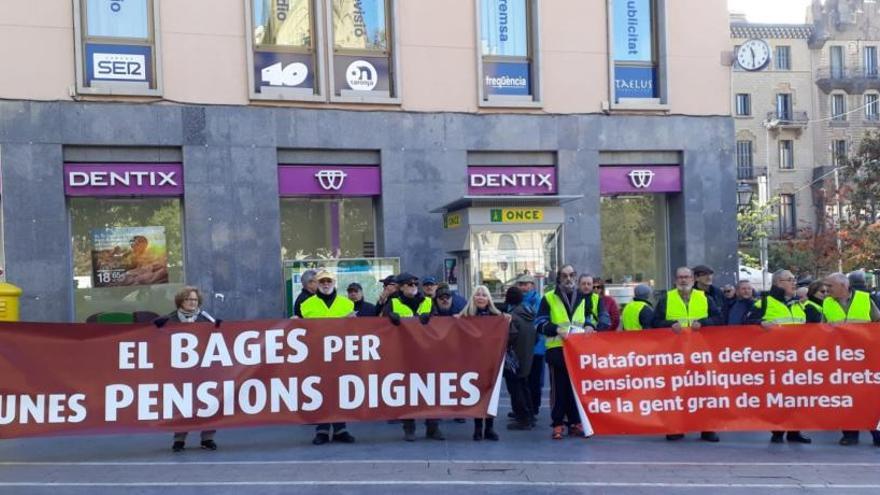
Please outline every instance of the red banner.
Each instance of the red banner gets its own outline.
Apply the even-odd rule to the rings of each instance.
[[[310,424],[343,421],[370,421],[407,418],[482,417],[497,414],[501,366],[507,339],[508,322],[502,317],[433,318],[428,326],[406,319],[398,328],[381,318],[224,322],[218,330],[210,324],[168,324],[160,330],[151,325],[0,323],[0,438],[61,434],[95,434],[158,430],[177,431],[288,423]]]
[[[670,330],[572,335],[565,343],[565,357],[575,393],[585,414],[585,423],[597,434],[642,434],[681,433],[691,431],[877,429],[880,418],[880,324],[831,325],[809,324],[779,327],[768,331],[756,326],[715,327],[675,334]]]

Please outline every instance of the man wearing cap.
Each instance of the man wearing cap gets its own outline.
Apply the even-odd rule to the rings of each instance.
[[[375,305],[375,315],[380,316],[384,314],[384,309],[390,297],[397,293],[398,289],[398,286],[395,275],[390,275],[381,280],[383,287],[383,291],[380,295]]]
[[[545,341],[545,336],[538,331],[537,339],[533,352],[532,362],[529,375],[527,379],[527,383],[533,415],[537,416],[542,402],[542,392],[544,383]],[[536,280],[532,275],[526,274],[522,274],[516,280],[516,285],[523,294],[523,305],[530,309],[533,314],[537,315],[540,308],[541,300],[541,296],[536,288]]]
[[[720,289],[713,285],[714,271],[712,268],[706,265],[697,265],[692,269],[695,282],[694,287],[702,291],[706,296],[714,301],[719,310],[724,307],[724,295]],[[723,324],[722,321],[717,324]]]
[[[318,289],[316,293],[304,301],[301,306],[302,317],[306,319],[335,318],[342,318],[356,316],[353,302],[348,298],[338,295],[335,285],[335,276],[327,270],[321,270],[315,275],[318,285]],[[316,434],[313,441],[314,446],[329,443],[331,426],[333,430],[332,441],[346,443],[352,443],[356,440],[348,431],[344,422],[329,424],[319,424],[316,429]]]
[[[418,286],[418,278],[408,273],[402,273],[396,279],[399,289],[398,293],[390,298],[384,309],[385,314],[395,326],[400,325],[402,318],[408,318],[417,317],[422,324],[428,324],[433,309],[432,300],[420,292]],[[425,419],[426,437],[437,440],[445,440],[445,437],[439,427],[439,419]],[[404,419],[402,423],[406,442],[415,441],[415,419]]]
[[[425,276],[421,282],[422,286],[422,290],[425,296],[432,299],[435,297],[438,286],[436,278],[432,276]]]
[[[453,295],[448,285],[446,284],[439,284],[432,302],[432,314],[436,316],[456,316],[461,310],[455,312],[452,301]]]
[[[650,287],[644,284],[640,284],[634,288],[634,300],[625,305],[622,314],[622,323],[624,331],[638,331],[651,328],[654,317],[653,307],[650,301],[652,291]]]
[[[308,269],[301,274],[301,280],[302,288],[294,303],[293,311],[294,317],[302,318],[301,307],[302,302],[316,293],[318,289],[317,278],[315,280],[316,270]]]
[[[365,317],[370,316],[375,316],[376,312],[376,309],[374,305],[365,301],[362,286],[358,282],[353,282],[348,285],[347,290],[348,297],[354,304],[354,308],[356,315]]]

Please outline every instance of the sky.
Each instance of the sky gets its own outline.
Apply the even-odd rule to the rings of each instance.
[[[738,12],[745,13],[749,22],[764,23],[805,23],[806,11],[811,2],[810,0],[728,0],[728,10],[732,12]]]

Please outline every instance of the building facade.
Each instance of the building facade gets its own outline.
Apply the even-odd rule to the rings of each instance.
[[[679,265],[712,264],[723,279],[732,279],[736,268],[734,134],[728,95],[730,64],[725,64],[727,12],[725,0],[475,0],[428,1],[360,0],[265,1],[53,0],[31,5],[15,3],[0,12],[0,46],[13,47],[21,39],[39,40],[24,50],[6,49],[0,55],[4,67],[17,67],[0,78],[0,202],[4,277],[24,289],[21,314],[25,320],[83,321],[106,312],[168,311],[172,292],[184,284],[196,285],[211,296],[204,305],[225,319],[282,317],[298,276],[288,269],[303,260],[325,260],[376,283],[376,265],[444,278],[466,292],[479,283],[497,292],[525,272],[547,283],[563,261],[623,284],[645,281],[659,289],[671,283],[669,272]]]

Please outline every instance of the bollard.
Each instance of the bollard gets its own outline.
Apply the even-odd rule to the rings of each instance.
[[[17,322],[20,318],[19,310],[20,304],[20,298],[22,293],[22,289],[14,285],[7,283],[0,283],[0,322]]]

